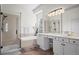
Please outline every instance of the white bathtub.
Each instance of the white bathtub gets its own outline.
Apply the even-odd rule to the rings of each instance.
[[[21,48],[33,48],[34,47],[34,43],[35,45],[36,43],[37,36],[27,36],[25,37],[21,37]]]

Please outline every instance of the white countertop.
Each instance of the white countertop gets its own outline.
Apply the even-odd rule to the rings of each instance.
[[[30,40],[37,39],[37,36],[28,36],[24,37],[21,37],[21,40]]]
[[[51,36],[60,37],[72,39],[79,39],[79,37],[77,36],[69,36],[62,34],[55,33],[57,34],[49,33],[38,33],[38,35],[41,34],[39,35]]]

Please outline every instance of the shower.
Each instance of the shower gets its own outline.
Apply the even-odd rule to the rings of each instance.
[[[14,54],[11,52],[19,51],[20,49],[20,41],[17,36],[18,34],[16,32],[17,29],[18,31],[17,27],[18,23],[17,25],[17,17],[19,16],[15,15],[6,13],[0,12],[0,54]]]
[[[7,15],[6,17],[3,13],[4,12],[0,12],[0,36],[1,34],[0,39],[0,51],[3,47],[2,43],[3,45],[2,41],[3,37],[2,39],[2,33],[4,29],[3,30],[4,22],[3,24],[4,20],[6,20]],[[1,50],[0,53],[1,55]]]

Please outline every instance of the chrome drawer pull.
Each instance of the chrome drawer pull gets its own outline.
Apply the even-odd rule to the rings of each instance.
[[[61,40],[64,41],[64,39]]]
[[[75,43],[75,41],[72,42]]]
[[[62,45],[65,46],[65,44]]]
[[[65,44],[60,44],[63,46],[65,46]]]

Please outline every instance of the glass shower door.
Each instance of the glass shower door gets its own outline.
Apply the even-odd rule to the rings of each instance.
[[[0,55],[1,53],[1,14],[0,16]]]
[[[2,19],[2,13],[0,12],[0,54],[1,54],[1,49],[2,49],[2,20],[1,19]],[[1,11],[1,10],[0,10]]]
[[[0,50],[1,50],[1,54],[18,54],[20,49],[20,39],[18,39],[18,29],[17,29],[17,26],[18,26],[18,21],[17,20],[18,20],[18,16],[17,15],[7,14],[6,13],[3,13],[3,15],[1,16],[3,18],[1,19],[2,23],[1,24],[2,24],[2,30],[0,31],[1,32],[0,37],[1,39],[0,40],[1,42],[0,43],[1,44],[1,47]],[[1,36],[2,35],[2,36]],[[2,37],[2,38],[1,37]],[[18,51],[18,52],[17,51]],[[16,52],[17,52],[17,53]]]

